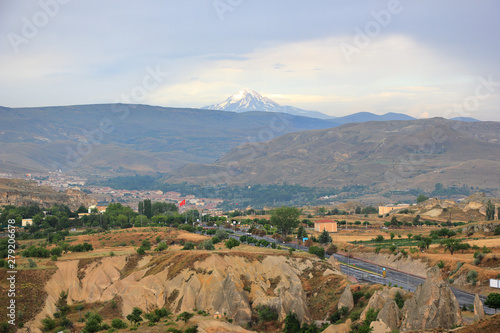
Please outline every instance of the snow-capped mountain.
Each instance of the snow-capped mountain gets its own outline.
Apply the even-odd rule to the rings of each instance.
[[[265,97],[250,89],[244,89],[234,94],[221,103],[202,107],[202,109],[216,110],[231,111],[235,112],[258,111],[277,112],[286,113],[294,115],[311,117],[315,118],[326,119],[335,118],[316,111],[310,111],[297,108],[290,106],[282,106],[270,99]]]

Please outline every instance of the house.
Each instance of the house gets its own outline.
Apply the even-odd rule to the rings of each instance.
[[[31,219],[22,219],[22,227],[27,227],[25,226],[31,225],[33,224],[33,220]]]
[[[409,204],[399,204],[397,205],[379,206],[379,215],[384,215],[388,213],[393,210],[406,208],[410,206]]]
[[[329,232],[337,232],[337,221],[329,220],[325,220],[327,219],[323,220],[313,221],[314,225],[314,230],[318,232],[323,232],[321,231],[326,230]]]

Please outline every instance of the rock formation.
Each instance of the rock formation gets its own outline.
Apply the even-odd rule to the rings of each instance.
[[[347,333],[351,331],[351,323],[352,323],[351,319],[347,319],[345,323],[334,325],[333,324],[327,327],[323,332],[324,333]]]
[[[438,328],[448,329],[456,325],[462,324],[462,319],[459,304],[455,296],[449,287],[442,279],[439,268],[435,266],[427,271],[427,279],[424,284],[418,286],[414,294],[413,298],[407,300],[402,310],[404,317],[400,329],[402,331],[419,331]]]
[[[399,308],[394,300],[387,301],[382,309],[377,316],[377,320],[381,321],[389,327],[390,331],[395,330],[399,327],[401,323],[401,318],[400,320],[401,314]]]
[[[354,302],[352,293],[349,284],[347,284],[346,287],[339,300],[338,307],[338,309],[340,309],[344,306],[348,308],[350,311],[353,307],[354,309]]]
[[[109,301],[118,296],[121,296],[121,313],[124,318],[135,306],[149,312],[157,308],[167,307],[175,313],[196,309],[203,309],[210,313],[224,313],[236,323],[240,325],[248,323],[251,318],[253,308],[259,305],[265,305],[276,309],[282,321],[290,311],[296,313],[299,320],[308,322],[312,319],[307,306],[307,299],[299,277],[305,270],[315,268],[311,260],[298,258],[288,259],[283,256],[268,256],[259,260],[251,260],[236,255],[200,254],[182,253],[161,256],[129,257],[121,256],[100,258],[85,262],[74,260],[56,262],[58,269],[46,285],[47,296],[45,308],[32,322],[32,330],[47,315],[52,316],[56,309],[55,304],[62,290],[68,292],[68,304],[83,301],[87,303]]]
[[[366,318],[366,312],[371,308],[375,310],[382,310],[386,304],[390,301],[394,300],[397,293],[400,293],[404,297],[408,292],[402,289],[394,287],[385,287],[382,289],[374,292],[369,301],[364,311],[360,314],[360,319],[363,320]]]
[[[392,332],[391,328],[384,323],[383,321],[379,320],[375,321],[373,321],[370,325],[371,328],[373,328],[372,333],[388,333]]]
[[[484,307],[482,302],[480,299],[478,294],[475,295],[474,304],[474,321],[478,321],[484,318],[485,316]]]

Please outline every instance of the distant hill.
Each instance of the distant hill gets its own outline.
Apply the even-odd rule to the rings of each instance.
[[[328,119],[335,118],[316,111],[309,111],[290,106],[283,106],[268,98],[261,95],[255,91],[250,89],[244,89],[235,93],[229,97],[223,102],[202,107],[202,109],[228,111],[238,112],[257,111],[261,111],[285,113],[300,116],[312,117],[320,119]]]
[[[188,165],[181,168],[171,175],[167,182],[182,181],[204,184],[222,182],[235,185],[250,184],[277,184],[284,183],[311,186],[338,187],[359,184],[383,190],[403,190],[409,188],[419,188],[432,189],[437,182],[447,185],[500,188],[500,122],[462,122],[435,118],[420,120],[366,122],[355,124],[348,124],[334,128],[287,134],[266,143],[247,144],[234,149],[211,165]]]
[[[331,121],[337,124],[358,123],[373,121],[383,121],[404,120],[414,120],[414,118],[405,114],[397,113],[387,113],[383,115],[378,115],[368,112],[361,112],[353,114],[347,116],[337,117]]]
[[[456,117],[454,118],[449,119],[452,120],[468,122],[479,122],[481,121],[474,118],[468,117]]]
[[[111,104],[63,106],[34,108],[12,108],[0,107],[0,171],[5,172],[27,173],[39,171],[70,170],[88,175],[97,175],[104,176],[125,174],[167,172],[187,163],[211,163],[242,143],[268,140],[290,132],[331,127],[331,123],[321,119],[266,112],[250,112],[240,113],[211,110],[171,108],[143,105]]]

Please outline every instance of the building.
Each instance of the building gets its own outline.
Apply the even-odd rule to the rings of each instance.
[[[33,224],[33,220],[31,219],[22,219],[22,227],[27,227],[25,226],[31,225]]]
[[[379,215],[384,215],[388,213],[393,210],[406,208],[411,206],[408,204],[398,204],[400,205],[395,205],[379,206]]]
[[[337,232],[337,221],[329,220],[319,220],[313,222],[314,224],[314,230],[318,232],[323,232],[321,231],[326,230],[329,232]]]

